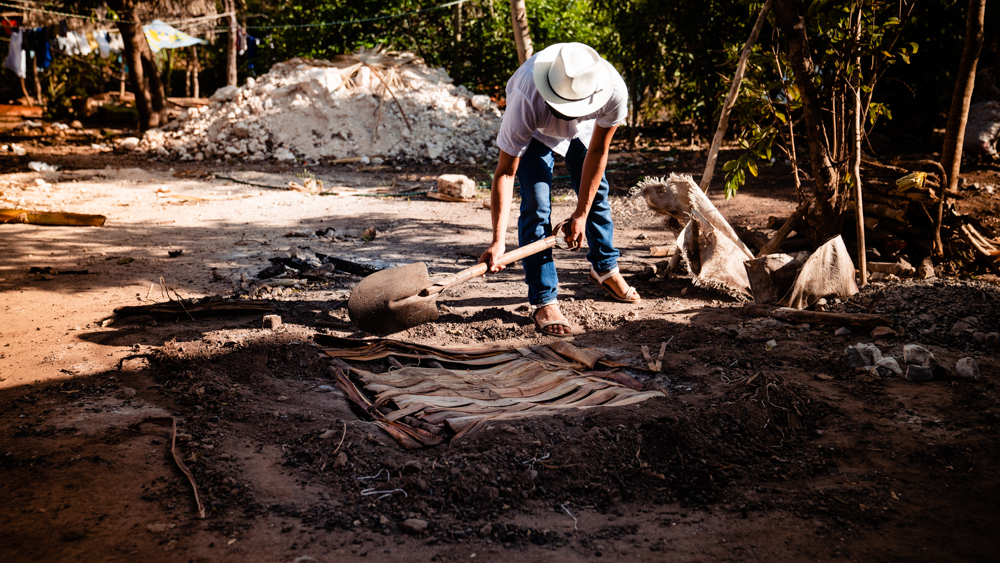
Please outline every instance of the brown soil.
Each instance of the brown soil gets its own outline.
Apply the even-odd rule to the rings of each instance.
[[[1000,327],[1000,292],[992,276],[874,283],[834,310],[875,312],[895,318],[899,335],[875,342],[884,352],[901,358],[903,344],[922,343],[950,367],[961,357],[975,357],[982,374],[978,382],[945,375],[923,383],[848,368],[844,348],[873,339],[863,330],[835,337],[833,328],[748,318],[731,298],[693,287],[688,279],[639,281],[648,246],[670,243],[672,236],[628,189],[643,175],[701,171],[699,152],[618,156],[611,175],[622,267],[645,299],[638,307],[612,302],[588,281],[584,255],[557,251],[563,311],[583,332],[573,342],[637,367],[631,374],[670,396],[633,406],[496,424],[446,446],[409,452],[347,405],[312,339],[317,333],[364,337],[343,327],[346,300],[359,277],[343,274],[293,290],[263,295],[285,323],[277,330],[261,329],[261,316],[212,319],[129,317],[106,322],[115,307],[165,301],[160,282],[186,297],[230,295],[292,247],[355,261],[426,262],[434,275],[473,265],[489,237],[489,214],[480,205],[448,203],[421,198],[319,197],[208,178],[203,173],[250,178],[255,184],[293,181],[302,168],[155,162],[130,154],[96,152],[87,134],[32,138],[14,130],[2,142],[23,142],[30,155],[3,159],[0,205],[105,214],[109,222],[101,229],[2,225],[0,279],[0,480],[0,561],[187,561],[514,560],[829,561],[994,561],[1000,551],[997,466],[1000,461],[1000,361],[979,335]],[[528,319],[519,267],[446,291],[439,320],[393,336],[401,340],[437,345],[521,346],[543,342]],[[723,214],[741,229],[761,230],[769,215],[786,215],[796,207],[787,169],[773,167],[729,202],[713,197]],[[402,166],[385,168],[309,167],[328,186],[429,186],[442,168]],[[198,519],[191,488],[169,455],[170,430],[152,424],[130,427],[148,416],[176,416],[181,434],[178,448],[191,469],[209,513]],[[971,190],[959,207],[995,225],[999,195]],[[640,345],[656,350],[667,341],[662,373],[643,372]],[[284,238],[287,233],[335,228],[339,238]],[[554,206],[556,216],[567,215],[574,205],[565,182]],[[383,498],[361,494],[388,477],[389,487],[406,491]],[[26,173],[32,159],[63,165],[61,173]],[[421,534],[405,533],[402,522],[415,517],[429,524]],[[157,198],[167,193],[218,199],[207,203]],[[975,183],[999,183],[995,171],[977,170]],[[447,169],[487,180],[486,169]],[[29,274],[30,267],[53,267],[59,274]],[[969,331],[953,331],[966,317],[974,317]],[[389,364],[373,361],[365,367],[382,372]],[[370,226],[378,231],[372,241],[360,236]]]

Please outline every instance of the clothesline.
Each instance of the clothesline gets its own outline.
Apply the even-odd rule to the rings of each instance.
[[[449,2],[428,8],[422,8],[402,13],[361,19],[330,22],[321,22],[306,24],[294,24],[267,26],[248,26],[247,29],[261,30],[274,29],[299,29],[304,28],[336,26],[392,19],[445,8],[464,3],[471,0],[454,0]],[[91,20],[104,23],[125,23],[91,16],[51,11],[22,5],[0,2],[1,6],[73,18]],[[225,12],[227,13],[210,16],[204,16],[187,20],[178,20],[172,23],[168,21],[171,25],[189,23],[195,21],[204,21],[231,16],[234,12]],[[228,27],[220,27],[215,30],[221,33],[228,31]]]

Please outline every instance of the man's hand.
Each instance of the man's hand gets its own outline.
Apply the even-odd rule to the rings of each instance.
[[[585,233],[586,221],[586,214],[581,214],[578,212],[574,212],[563,229],[565,235],[564,239],[570,250],[576,251],[582,248]]]
[[[480,257],[479,262],[487,264],[489,273],[495,273],[505,269],[506,266],[499,264],[498,261],[505,251],[505,244],[501,242],[499,243],[493,243]]]

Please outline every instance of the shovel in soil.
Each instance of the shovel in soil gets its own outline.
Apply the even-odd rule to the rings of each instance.
[[[354,289],[347,304],[351,321],[363,331],[375,334],[388,334],[398,332],[437,319],[439,314],[436,304],[437,295],[444,290],[474,278],[484,275],[487,271],[487,264],[479,263],[435,283],[430,280],[426,265],[421,262],[379,271],[364,278]],[[553,235],[502,255],[498,261],[499,265],[507,265],[557,245],[558,235]],[[553,231],[558,233],[567,222],[556,225]]]

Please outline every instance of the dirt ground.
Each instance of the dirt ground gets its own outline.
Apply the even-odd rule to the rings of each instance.
[[[167,301],[163,289],[186,298],[233,295],[276,260],[304,251],[377,266],[423,261],[434,275],[473,265],[489,239],[489,212],[478,203],[447,203],[426,198],[315,196],[266,187],[303,179],[303,166],[168,163],[90,147],[103,142],[96,132],[40,138],[9,128],[1,141],[23,143],[27,156],[0,155],[0,206],[104,214],[108,224],[94,229],[0,224],[0,561],[354,561],[569,561],[614,559],[632,561],[996,561],[1000,550],[1000,473],[1000,364],[994,342],[982,336],[1000,326],[1000,292],[994,276],[960,276],[874,283],[830,310],[876,312],[895,318],[897,335],[874,338],[863,328],[835,336],[835,326],[799,325],[743,315],[742,304],[679,279],[639,280],[650,246],[669,244],[674,237],[629,189],[643,175],[702,171],[704,152],[676,148],[669,152],[615,153],[610,175],[622,270],[644,298],[637,307],[613,302],[588,281],[584,254],[556,251],[563,311],[582,331],[573,341],[631,366],[630,375],[669,394],[637,405],[502,423],[436,448],[408,451],[349,407],[318,352],[315,334],[364,338],[347,323],[346,300],[361,277],[338,272],[295,288],[256,293],[284,322],[278,329],[263,329],[261,314],[216,319],[112,317],[115,307]],[[521,346],[552,341],[536,334],[528,316],[520,267],[450,289],[439,299],[441,319],[392,336],[398,340],[442,346]],[[874,341],[884,353],[901,358],[904,344],[924,344],[947,366],[969,356],[979,364],[979,380],[944,375],[923,383],[848,367],[845,347]],[[770,167],[728,203],[712,190],[720,211],[738,228],[762,231],[769,215],[785,216],[797,207],[787,167]],[[428,188],[439,173],[461,172],[487,182],[487,169],[395,165],[386,167],[308,166],[326,186]],[[180,451],[192,472],[209,515],[199,520],[191,487],[170,456],[170,429],[152,424],[131,427],[147,417],[176,417]],[[1000,195],[982,190],[960,203],[995,227]],[[656,350],[667,342],[662,373],[645,371],[640,345]],[[567,181],[560,181],[553,214],[568,215],[575,204]],[[402,492],[385,497],[361,495],[375,476]],[[970,183],[1000,185],[999,174],[987,168],[970,174]],[[62,165],[58,172],[28,172],[30,160]],[[403,528],[411,518],[427,523],[421,533]],[[374,371],[389,369],[381,360],[365,366]]]

